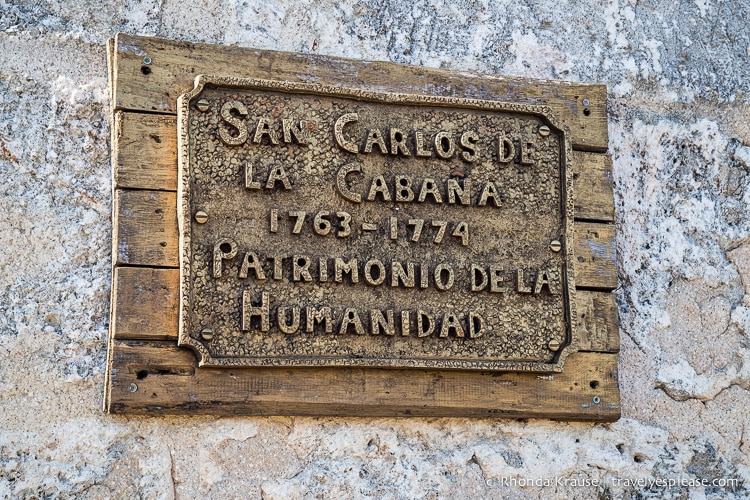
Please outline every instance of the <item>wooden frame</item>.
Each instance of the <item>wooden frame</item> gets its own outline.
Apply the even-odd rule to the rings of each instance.
[[[610,158],[607,154],[606,87],[602,86],[467,74],[381,62],[368,62],[321,56],[193,44],[119,34],[108,45],[112,107],[113,227],[113,276],[111,322],[104,406],[106,412],[145,414],[178,413],[289,415],[536,417],[575,420],[613,421],[621,415],[616,363],[619,341],[617,308],[611,290],[618,286],[614,249],[614,215]],[[580,326],[580,349],[567,359],[563,373],[549,374],[355,368],[265,368],[221,369],[199,368],[192,352],[177,347],[179,287],[179,255],[176,212],[177,166],[176,115],[177,96],[191,89],[196,74],[206,74],[339,84],[406,93],[425,93],[549,105],[570,130],[574,148],[576,295]]]

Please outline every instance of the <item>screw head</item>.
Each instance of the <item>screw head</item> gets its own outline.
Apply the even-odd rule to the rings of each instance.
[[[590,102],[589,99],[583,99],[582,104],[585,106],[589,106]]]
[[[548,126],[544,125],[543,125],[539,127],[538,131],[541,136],[545,137],[549,135],[550,134],[550,130]]]
[[[594,404],[599,404],[601,402],[601,398],[598,396],[594,396],[592,400]]]
[[[558,240],[553,240],[550,244],[550,250],[557,253],[561,250],[562,246],[561,242]]]
[[[152,59],[149,57],[147,56],[143,58],[143,64],[148,65],[150,65],[152,63]]]
[[[200,210],[195,213],[194,218],[196,222],[200,224],[204,224],[207,222],[208,218],[208,213],[202,210]]]
[[[206,341],[211,341],[213,337],[213,330],[210,328],[206,328],[201,331],[201,338]]]
[[[549,342],[548,346],[549,350],[555,352],[559,350],[560,348],[560,342],[556,340],[553,340]]]
[[[133,393],[137,392],[138,388],[137,384],[133,383],[131,383],[129,387],[129,391],[132,393]]]
[[[196,106],[197,109],[202,112],[206,112],[209,108],[209,101],[205,99],[201,99],[197,101]]]

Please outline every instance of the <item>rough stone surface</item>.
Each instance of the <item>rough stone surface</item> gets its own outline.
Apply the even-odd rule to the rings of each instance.
[[[750,495],[750,51],[750,2],[713,0],[503,1],[265,1],[87,0],[0,0],[0,252],[0,498],[239,498],[355,497],[360,498],[744,498]],[[619,362],[624,418],[612,425],[517,421],[447,419],[183,418],[122,418],[101,414],[110,287],[111,186],[105,43],[116,31],[181,39],[373,59],[520,76],[606,82],[610,90],[610,128],[617,210],[622,348]],[[650,485],[654,481],[684,481],[674,486]]]

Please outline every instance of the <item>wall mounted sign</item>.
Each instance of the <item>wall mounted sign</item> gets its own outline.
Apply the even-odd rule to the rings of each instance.
[[[609,291],[615,287],[611,166],[606,150],[606,90],[603,86],[507,79],[390,64],[183,43],[120,35],[110,44],[115,202],[113,308],[105,408],[111,412],[249,414],[530,416],[611,421],[620,415],[615,356],[619,348],[616,307]]]

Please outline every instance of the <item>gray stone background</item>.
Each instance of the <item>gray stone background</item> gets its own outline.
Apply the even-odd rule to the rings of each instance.
[[[293,498],[306,496],[328,498],[746,498],[750,489],[750,30],[750,3],[746,0],[516,0],[482,1],[226,0],[0,0],[0,497],[121,498]],[[118,31],[187,40],[344,56],[519,76],[606,83],[609,88],[609,125],[618,223],[619,305],[622,319],[620,367],[623,418],[612,425],[527,420],[300,418],[127,418],[101,414],[110,288],[111,186],[105,41]],[[556,479],[601,481],[599,488],[555,484]],[[685,480],[684,486],[648,487],[648,480]],[[514,480],[545,480],[553,484],[508,485]]]

